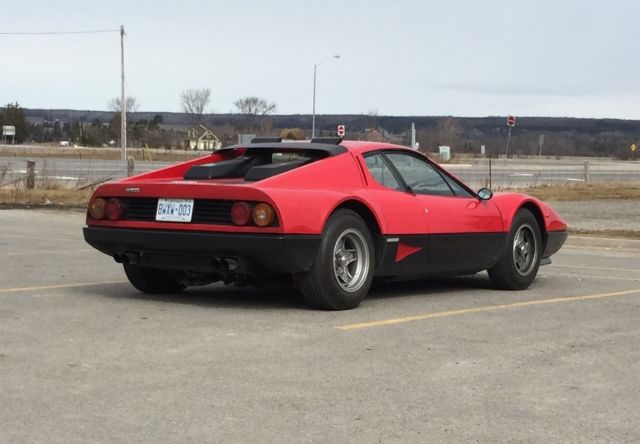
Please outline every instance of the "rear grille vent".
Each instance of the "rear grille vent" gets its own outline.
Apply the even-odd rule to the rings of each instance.
[[[192,223],[233,225],[230,214],[231,207],[235,203],[229,200],[194,199],[194,211],[192,219]],[[125,208],[124,213],[124,220],[139,221],[155,221],[158,198],[123,198]]]

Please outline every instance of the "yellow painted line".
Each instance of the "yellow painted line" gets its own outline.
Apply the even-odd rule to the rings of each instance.
[[[640,294],[640,287],[636,289],[607,293],[589,295],[544,299],[527,301],[505,304],[468,308],[438,312],[421,314],[417,315],[391,319],[350,324],[334,327],[337,329],[347,331],[400,324],[417,321],[479,313],[538,305],[590,300],[607,298],[635,294]]]
[[[635,248],[627,248],[618,246],[614,247],[594,246],[567,245],[563,245],[562,249],[577,250],[594,250],[603,251],[614,252],[618,251],[626,253],[631,253],[638,250]]]
[[[542,276],[549,277],[559,276],[558,277],[593,279],[622,281],[640,282],[640,278],[631,278],[615,276],[590,275],[573,273],[574,274],[566,273],[550,272],[546,272],[540,275]]]
[[[595,267],[587,266],[570,265],[556,264],[550,264],[549,267],[575,268],[581,269],[596,270],[612,271],[631,272],[636,273],[640,270],[636,269],[616,268]]]
[[[64,284],[44,286],[23,287],[9,288],[0,288],[0,293],[5,293],[20,292],[29,291],[50,290],[55,289],[76,288],[101,285],[105,285],[120,284],[128,282],[126,281],[104,281],[100,282],[79,283],[71,284]]]

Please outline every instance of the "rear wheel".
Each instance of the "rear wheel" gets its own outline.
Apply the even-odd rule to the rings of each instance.
[[[307,302],[314,307],[329,310],[339,310],[356,308],[366,296],[372,283],[375,260],[375,255],[370,232],[366,224],[358,214],[349,210],[337,210],[328,221],[320,247],[311,270],[300,277],[300,287]]]
[[[491,280],[496,288],[510,290],[520,290],[528,288],[536,276],[541,261],[541,232],[536,217],[528,209],[520,209],[514,219],[500,261],[488,271]]]
[[[185,290],[186,286],[180,283],[177,278],[172,276],[165,270],[154,268],[148,268],[130,264],[123,264],[126,275],[129,281],[135,288],[144,293],[152,294],[175,293]]]

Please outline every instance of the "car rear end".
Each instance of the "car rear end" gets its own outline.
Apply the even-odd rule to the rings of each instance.
[[[302,272],[310,268],[320,241],[320,234],[285,233],[278,205],[260,185],[263,180],[301,168],[330,155],[321,149],[313,150],[313,143],[295,147],[291,145],[277,149],[254,145],[225,150],[202,159],[183,163],[165,169],[107,184],[98,188],[90,200],[84,233],[87,242],[100,251],[113,257],[117,262],[142,267],[179,271],[193,283],[235,279],[242,276],[259,277]]]

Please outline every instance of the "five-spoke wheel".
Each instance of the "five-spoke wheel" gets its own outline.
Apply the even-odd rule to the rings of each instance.
[[[542,239],[540,227],[536,218],[528,209],[520,209],[514,218],[505,244],[505,248],[498,263],[488,271],[491,280],[495,287],[502,289],[517,290],[526,289],[535,278],[540,264]]]
[[[300,287],[305,298],[310,305],[319,308],[336,310],[356,308],[366,296],[373,280],[373,266],[375,262],[375,256],[371,234],[366,224],[358,214],[350,210],[340,209],[333,214],[326,224],[321,245],[315,259],[312,269],[308,272],[300,276]]]

